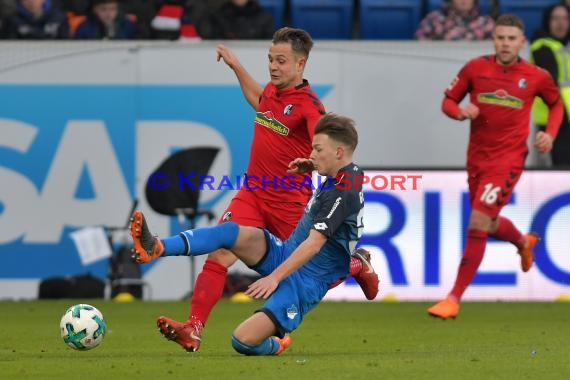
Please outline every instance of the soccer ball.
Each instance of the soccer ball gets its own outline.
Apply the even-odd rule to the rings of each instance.
[[[102,341],[106,332],[106,324],[102,314],[96,307],[86,304],[79,304],[69,307],[61,319],[60,324],[60,330],[62,338],[67,345],[74,349],[84,351],[97,347]]]

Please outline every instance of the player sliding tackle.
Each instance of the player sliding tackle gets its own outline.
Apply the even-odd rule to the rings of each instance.
[[[351,253],[361,235],[364,198],[361,187],[354,182],[348,187],[337,186],[345,173],[351,173],[350,179],[363,174],[360,168],[351,161],[358,141],[358,135],[353,121],[346,117],[333,114],[325,114],[316,125],[309,159],[293,161],[294,170],[301,171],[308,167],[314,167],[320,175],[331,177],[332,185],[323,187],[315,192],[306,207],[303,215],[291,236],[283,242],[268,230],[254,227],[241,226],[231,221],[215,226],[184,231],[178,235],[160,239],[151,234],[141,211],[134,212],[131,224],[131,232],[134,242],[134,257],[142,263],[168,256],[203,255],[220,248],[231,250],[237,257],[264,277],[250,285],[246,292],[250,297],[268,299],[264,305],[235,329],[232,336],[232,346],[238,352],[245,355],[278,355],[291,344],[290,333],[298,327],[305,315],[321,301],[330,285],[348,276]],[[189,337],[180,337],[186,331],[180,326],[170,326],[165,316],[158,319],[159,328],[165,337],[178,343]]]
[[[307,178],[302,175],[290,175],[283,176],[290,162],[298,157],[308,157],[311,151],[311,145],[315,125],[325,112],[323,105],[303,75],[313,44],[310,34],[301,29],[283,27],[275,32],[266,56],[269,82],[263,87],[249,74],[232,50],[221,44],[216,49],[218,61],[223,62],[236,76],[244,97],[254,110],[253,137],[247,170],[248,186],[242,186],[232,199],[220,218],[219,223],[232,221],[240,225],[266,229],[282,240],[287,239],[292,233],[303,214],[305,205],[313,194],[310,186],[301,186]],[[221,299],[228,270],[238,259],[230,250],[220,249],[209,254],[194,284],[187,321],[179,322],[164,318],[158,322],[180,331],[177,342],[189,351],[198,351],[202,342],[202,334],[210,315],[219,299]],[[365,251],[358,251],[353,254],[350,266],[350,274],[360,286],[366,298],[372,301],[378,293],[378,278],[370,262],[370,255]],[[275,178],[275,183],[287,178],[287,186],[263,186],[263,178]]]

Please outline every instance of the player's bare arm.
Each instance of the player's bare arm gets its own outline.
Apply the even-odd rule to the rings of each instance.
[[[318,253],[327,240],[326,236],[315,230],[310,230],[308,238],[298,246],[292,254],[269,275],[258,280],[249,286],[245,294],[257,299],[262,298],[267,299],[277,288],[280,282],[298,269]]]
[[[292,174],[301,174],[311,172],[314,170],[314,166],[312,161],[310,159],[302,158],[296,158],[296,159],[292,161],[289,163],[287,173]]]
[[[217,61],[223,60],[234,72],[237,78],[245,98],[252,107],[257,110],[259,106],[259,102],[263,89],[253,78],[241,64],[241,63],[233,51],[221,43],[217,48]]]

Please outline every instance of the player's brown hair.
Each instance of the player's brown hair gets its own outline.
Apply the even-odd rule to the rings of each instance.
[[[524,24],[522,20],[517,16],[512,14],[507,14],[499,16],[495,22],[495,27],[500,26],[510,26],[519,28],[520,30],[524,32]]]
[[[313,41],[309,33],[302,29],[288,27],[284,27],[279,29],[274,33],[272,42],[273,44],[282,43],[290,43],[294,52],[308,59],[311,48],[313,47]]]
[[[354,152],[358,143],[358,134],[355,126],[355,122],[350,118],[332,113],[324,114],[317,123],[314,130],[314,134],[326,134],[332,139],[343,144],[349,148],[351,152]]]

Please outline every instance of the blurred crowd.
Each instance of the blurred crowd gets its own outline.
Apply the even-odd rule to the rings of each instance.
[[[491,38],[494,26],[494,21],[491,16],[482,14],[479,8],[477,0],[450,0],[442,2],[442,7],[427,14],[420,24],[415,34],[416,39],[423,40],[485,40]]]
[[[0,39],[206,39],[270,39],[276,27],[271,13],[260,5],[259,0],[0,0]],[[478,0],[442,0],[440,8],[427,13],[418,26],[414,36],[417,40],[487,40],[492,38],[494,19],[497,15],[497,2],[489,9],[481,11]]]
[[[266,11],[254,0],[0,0],[0,39],[110,39],[114,40],[143,39],[269,39],[275,30],[271,14]]]

